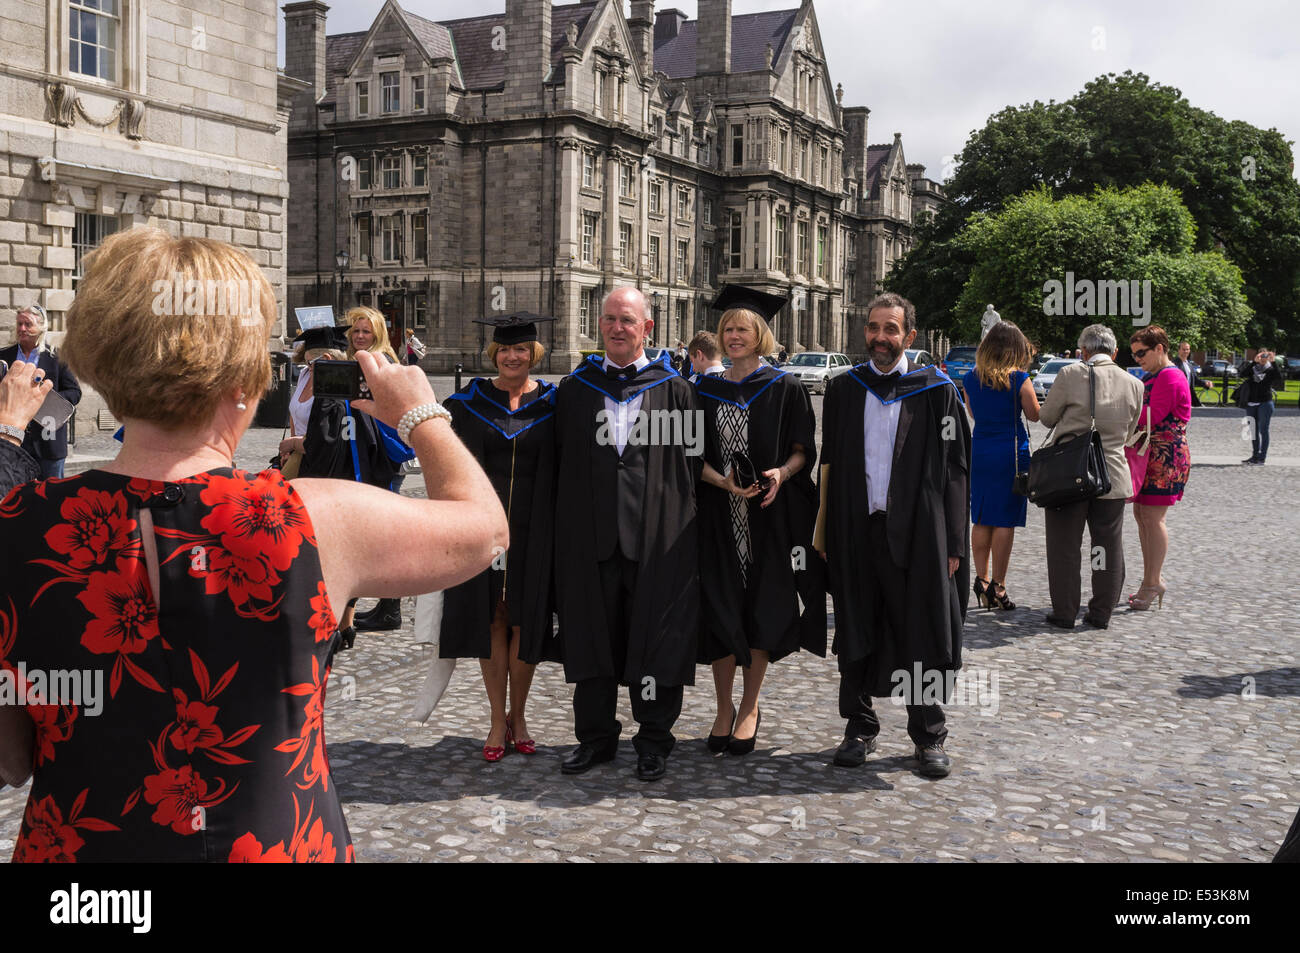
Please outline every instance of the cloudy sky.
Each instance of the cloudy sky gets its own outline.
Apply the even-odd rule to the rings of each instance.
[[[901,131],[908,161],[924,163],[932,177],[942,180],[947,159],[998,109],[1035,100],[1066,100],[1096,75],[1130,69],[1148,74],[1154,81],[1180,89],[1193,105],[1267,129],[1275,127],[1292,143],[1300,138],[1300,6],[1288,0],[1237,0],[1228,4],[1194,0],[1099,0],[1092,2],[1046,0],[949,0],[907,5],[876,0],[814,0],[832,81],[845,86],[844,104],[869,106],[869,140],[882,144]],[[405,0],[404,7],[429,19],[441,20],[503,12],[506,0]],[[368,29],[384,0],[336,0],[328,16],[329,34]],[[796,8],[800,0],[733,0],[733,14]],[[695,0],[658,0],[657,10],[675,7],[695,18]]]

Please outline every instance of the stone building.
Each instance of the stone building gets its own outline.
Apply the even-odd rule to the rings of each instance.
[[[110,233],[146,223],[178,235],[215,237],[242,247],[262,266],[275,286],[283,317],[287,126],[291,97],[305,85],[277,73],[276,12],[273,2],[207,0],[196,13],[194,3],[146,0],[5,0],[0,6],[0,342],[13,341],[16,308],[35,301],[50,314],[50,342],[57,345],[79,280],[83,255]],[[99,401],[89,393],[77,413],[83,427],[97,416]]]
[[[899,135],[890,146],[868,146],[866,107],[843,108],[842,90],[832,84],[813,3],[790,10],[733,15],[730,0],[700,0],[698,22],[646,0],[633,0],[628,18],[620,0],[553,5],[547,0],[507,0],[502,14],[435,23],[389,0],[366,32],[326,36],[327,5],[311,0],[286,7],[286,73],[312,85],[294,104],[289,146],[290,188],[289,305],[366,303],[384,311],[394,335],[413,327],[429,346],[428,367],[477,366],[486,336],[472,318],[495,311],[534,310],[561,318],[550,330],[548,371],[566,371],[581,352],[600,347],[597,320],[602,296],[629,283],[645,290],[655,313],[654,343],[667,346],[717,322],[707,306],[724,280],[792,294],[773,330],[788,349],[863,350],[850,322],[890,266],[910,246],[914,191],[925,169],[906,165]]]

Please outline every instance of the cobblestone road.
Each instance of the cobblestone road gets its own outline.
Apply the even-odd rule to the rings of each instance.
[[[530,701],[529,722],[539,753],[486,764],[479,755],[489,717],[477,665],[462,662],[440,707],[423,727],[409,721],[412,695],[422,682],[430,655],[413,638],[411,600],[404,600],[402,631],[359,635],[356,649],[336,662],[327,715],[328,752],[360,860],[533,861],[889,860],[1264,861],[1274,853],[1300,801],[1296,732],[1300,722],[1300,672],[1294,567],[1300,524],[1294,501],[1300,454],[1300,416],[1276,416],[1268,467],[1222,465],[1250,453],[1240,438],[1240,414],[1198,414],[1190,428],[1194,466],[1187,498],[1168,516],[1172,542],[1165,575],[1170,587],[1162,612],[1117,612],[1108,631],[1051,629],[1042,621],[1047,599],[1041,514],[1031,506],[1029,524],[1017,537],[1009,588],[1020,608],[1006,614],[972,610],[966,630],[965,704],[949,707],[951,777],[933,782],[916,774],[902,709],[883,701],[880,749],[857,771],[829,765],[838,737],[835,660],[799,655],[774,666],[766,683],[758,750],[744,759],[710,755],[704,745],[715,705],[708,671],[688,690],[666,779],[640,784],[626,732],[618,760],[574,779],[559,774],[559,762],[573,747],[570,692],[557,666],[540,666]],[[241,444],[238,464],[257,468],[272,453],[280,432],[254,429]],[[10,853],[26,792],[0,794],[0,853]],[[1130,582],[1141,567],[1136,530],[1130,519],[1124,528]],[[105,435],[86,435],[78,450],[89,459],[106,450]],[[619,719],[632,724],[625,697]]]

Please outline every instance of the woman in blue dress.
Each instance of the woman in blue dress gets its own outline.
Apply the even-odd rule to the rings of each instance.
[[[975,367],[962,378],[967,408],[974,421],[971,450],[970,498],[975,599],[989,608],[1014,609],[1016,605],[1008,598],[1005,584],[1016,527],[1026,526],[1027,498],[1012,491],[1015,473],[1028,473],[1029,457],[1028,435],[1020,414],[1032,421],[1039,420],[1039,405],[1026,370],[1033,357],[1034,350],[1016,324],[1002,321],[992,327],[977,349]],[[992,575],[988,575],[991,555]]]

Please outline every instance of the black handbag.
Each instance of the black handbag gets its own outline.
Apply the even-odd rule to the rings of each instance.
[[[765,490],[770,486],[771,480],[761,474],[748,456],[744,452],[737,451],[732,454],[732,470],[737,487],[743,490],[756,485],[761,489]]]
[[[1088,433],[1065,437],[1049,446],[1043,446],[1031,456],[1028,484],[1030,501],[1043,508],[1057,508],[1105,495],[1112,489],[1100,436],[1095,425],[1095,369],[1089,365],[1090,407],[1091,425]]]

